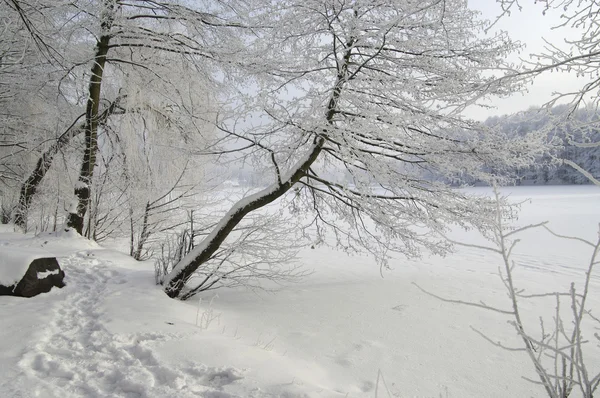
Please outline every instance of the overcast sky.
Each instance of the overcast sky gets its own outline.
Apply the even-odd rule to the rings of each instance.
[[[564,28],[558,29],[550,29],[560,23],[560,10],[550,10],[543,16],[544,4],[535,4],[535,0],[521,0],[522,11],[515,10],[510,16],[503,17],[494,28],[508,32],[511,37],[524,43],[526,47],[519,57],[528,58],[529,54],[541,52],[545,45],[543,37],[561,48],[566,48],[563,41],[568,37],[575,37],[578,33]],[[484,119],[489,116],[518,112],[533,106],[541,105],[550,99],[553,92],[558,91],[564,92],[581,85],[581,80],[578,82],[574,74],[560,74],[555,72],[545,74],[537,78],[532,86],[529,86],[528,91],[525,95],[519,94],[503,100],[494,100],[491,104],[497,108],[489,110],[481,108],[471,109],[466,113],[470,116],[477,119]],[[482,16],[487,19],[494,19],[501,13],[501,9],[495,0],[469,0],[469,6],[482,12]],[[514,60],[518,60],[519,55],[515,54]]]

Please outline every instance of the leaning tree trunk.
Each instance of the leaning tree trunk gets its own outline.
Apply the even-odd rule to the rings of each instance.
[[[174,268],[164,281],[166,294],[173,299],[179,297],[186,283],[200,266],[210,259],[233,230],[247,214],[271,203],[282,196],[302,178],[306,176],[310,167],[319,157],[326,139],[326,130],[317,134],[313,141],[312,147],[298,163],[292,167],[284,179],[277,169],[277,183],[259,192],[237,202],[203,241],[179,263]],[[325,117],[326,124],[332,127],[334,116],[338,108],[338,101],[348,77],[348,68],[352,54],[352,48],[356,40],[352,39],[346,46],[342,66],[338,72],[332,94],[327,106]]]
[[[86,107],[85,138],[85,147],[83,159],[77,186],[75,188],[74,193],[77,198],[77,202],[76,209],[71,209],[67,221],[67,225],[81,234],[83,230],[85,215],[89,207],[91,190],[91,184],[96,160],[97,144],[97,133],[99,121],[99,106],[102,81],[111,36],[109,32],[113,21],[110,17],[101,23],[104,34],[100,38],[96,45],[96,51],[92,68],[89,89],[89,95]],[[114,1],[108,0],[107,6],[111,11],[114,7]]]
[[[21,185],[19,201],[14,214],[14,223],[24,229],[26,228],[27,220],[27,214],[32,201],[40,185],[51,166],[56,154],[68,146],[72,139],[85,131],[86,125],[83,123],[76,126],[77,121],[84,115],[81,115],[39,158],[34,169],[28,178]],[[100,115],[98,119],[100,124],[105,123],[109,116],[120,110],[120,103],[125,97],[124,95],[116,98]]]
[[[84,126],[75,127],[71,126],[68,130],[59,137],[41,156],[38,160],[34,169],[30,176],[25,180],[21,186],[19,200],[14,217],[14,223],[25,230],[27,221],[27,214],[33,197],[46,174],[50,168],[54,157],[57,153],[68,145],[71,139],[83,131]]]
[[[197,269],[208,260],[216,252],[227,237],[246,215],[253,211],[273,202],[284,194],[305,175],[309,168],[319,156],[324,142],[324,137],[316,137],[310,151],[304,159],[295,166],[293,174],[288,178],[275,184],[268,188],[241,200],[236,203],[207,237],[187,256],[178,264],[174,268],[165,280],[165,291],[170,298],[178,298],[186,283]]]

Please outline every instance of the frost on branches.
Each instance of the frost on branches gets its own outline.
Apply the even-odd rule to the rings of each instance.
[[[600,129],[600,120],[597,116],[600,99],[600,31],[599,26],[600,4],[596,1],[564,0],[538,0],[542,14],[558,16],[560,21],[551,28],[572,36],[559,42],[554,42],[544,39],[545,44],[543,49],[521,60],[521,64],[505,77],[514,82],[529,82],[541,75],[555,72],[576,75],[579,84],[575,84],[566,91],[553,92],[551,99],[541,108],[551,120],[543,127],[548,132],[562,126],[567,132],[565,139],[559,142],[560,148],[599,148],[600,143],[594,135]],[[590,182],[600,187],[600,176],[583,163],[563,158],[559,155],[557,159],[582,175]],[[509,18],[511,13],[521,11],[523,1],[517,0],[495,0],[501,7],[499,18]],[[558,114],[552,111],[556,104],[567,104],[564,111]],[[585,121],[580,115],[586,115]]]
[[[239,159],[265,165],[270,173],[269,186],[234,204],[199,245],[177,264],[164,281],[167,294],[172,297],[181,297],[187,283],[198,269],[209,260],[247,214],[276,200],[292,190],[291,207],[305,216],[303,225],[316,243],[322,243],[326,231],[334,231],[338,245],[348,250],[366,249],[384,264],[388,251],[399,251],[408,256],[417,255],[422,248],[443,254],[447,248],[438,236],[450,224],[487,229],[493,213],[487,199],[469,197],[449,187],[467,177],[487,181],[515,166],[527,165],[541,145],[534,137],[515,142],[496,135],[482,126],[461,116],[462,109],[488,95],[506,95],[517,89],[494,75],[515,45],[503,34],[485,38],[479,34],[486,27],[462,0],[432,1],[314,1],[274,1],[268,4],[261,3],[249,16],[248,26],[254,26],[246,52],[240,55],[244,80],[228,82],[239,90],[232,90],[227,115],[224,111],[216,124],[222,135],[217,146],[223,151],[234,149]]]
[[[0,108],[6,109],[10,120],[5,122],[4,111],[0,121],[4,140],[0,149],[0,182],[11,182],[10,186],[1,188],[2,206],[16,207],[13,220],[25,230],[33,196],[43,193],[47,174],[62,166],[53,161],[56,155],[75,150],[79,153],[78,177],[61,173],[61,181],[79,180],[78,186],[70,188],[70,196],[77,196],[77,209],[69,213],[67,223],[83,234],[95,218],[93,206],[105,158],[116,154],[103,152],[102,145],[110,140],[135,141],[130,132],[117,128],[123,119],[136,119],[135,134],[169,135],[174,130],[185,143],[211,131],[201,123],[215,90],[210,87],[215,64],[234,53],[239,41],[234,31],[237,23],[228,21],[234,1],[224,5],[213,2],[161,1],[142,0],[127,2],[115,0],[90,1],[78,0],[9,0],[0,2]],[[132,87],[142,81],[143,95],[132,96]],[[57,213],[64,211],[62,203],[71,199],[61,195]],[[159,117],[167,129],[156,128],[154,121]],[[162,106],[152,108],[151,102]]]

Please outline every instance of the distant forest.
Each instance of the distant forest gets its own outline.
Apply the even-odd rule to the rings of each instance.
[[[483,122],[488,127],[502,132],[510,139],[537,133],[542,134],[548,144],[543,153],[530,167],[506,170],[487,170],[515,178],[515,185],[555,185],[588,184],[592,183],[584,175],[567,164],[563,160],[571,160],[596,177],[600,176],[600,112],[587,108],[580,109],[567,116],[565,112],[570,112],[573,108],[566,105],[558,105],[549,110],[536,108],[514,114],[490,117]],[[234,170],[213,167],[211,173],[215,176],[229,175],[230,183],[253,187],[263,186],[270,170],[262,172],[249,165]],[[462,174],[461,180],[454,180],[428,170],[423,172],[423,177],[429,180],[441,181],[455,186],[488,184]],[[323,172],[329,179],[352,184],[354,176],[344,169]],[[420,170],[420,167],[403,164],[402,169]],[[460,137],[466,137],[473,132],[463,132],[455,134]],[[362,174],[357,171],[356,175]]]
[[[566,159],[571,160],[595,176],[600,176],[600,145],[589,145],[593,143],[600,143],[600,119],[597,110],[582,109],[575,112],[564,121],[564,113],[571,109],[564,105],[553,107],[550,111],[534,109],[510,115],[489,117],[484,123],[488,126],[498,128],[509,136],[524,135],[537,131],[547,132],[551,150],[543,156],[532,166],[526,169],[519,169],[514,171],[514,175],[518,176],[517,185],[585,184],[591,183],[582,174],[561,160]]]

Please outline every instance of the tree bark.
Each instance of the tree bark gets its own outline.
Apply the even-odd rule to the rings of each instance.
[[[91,184],[96,160],[97,144],[97,133],[99,121],[99,117],[98,113],[103,74],[106,62],[107,54],[111,35],[107,33],[101,36],[96,46],[96,52],[92,68],[89,89],[89,95],[86,107],[85,140],[85,147],[83,159],[77,186],[74,191],[77,201],[76,210],[69,213],[67,221],[68,226],[75,229],[80,235],[83,231],[85,215],[89,207],[91,190]],[[103,27],[103,31],[108,32],[111,21],[106,21],[102,23]]]

